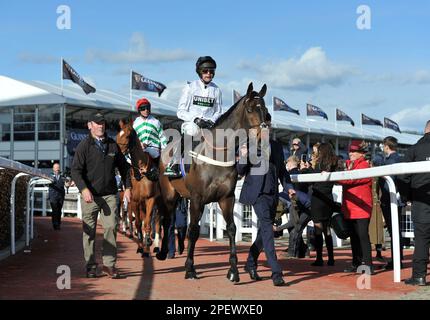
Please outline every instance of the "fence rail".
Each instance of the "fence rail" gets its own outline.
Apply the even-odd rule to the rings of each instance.
[[[29,176],[34,177],[29,182],[27,189],[26,209],[25,216],[25,229],[26,245],[28,246],[30,241],[30,237],[33,238],[33,211],[29,209],[29,195],[30,189],[38,182],[50,183],[53,182],[52,178],[48,175],[39,170],[12,160],[0,157],[0,168],[14,170],[18,172],[14,177],[11,183],[10,214],[10,251],[13,256],[16,252],[15,225],[15,221],[16,211],[15,213],[16,185],[18,179],[25,176]]]

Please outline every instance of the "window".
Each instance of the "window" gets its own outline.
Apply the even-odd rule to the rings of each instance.
[[[29,140],[31,141],[35,139],[35,106],[21,106],[15,107],[14,114],[14,141],[22,141]]]
[[[61,105],[42,105],[38,107],[38,136],[39,140],[60,140],[60,115]]]
[[[10,141],[11,135],[10,137],[11,131],[11,122],[12,124],[11,109],[9,108],[0,108],[0,142],[6,141]]]

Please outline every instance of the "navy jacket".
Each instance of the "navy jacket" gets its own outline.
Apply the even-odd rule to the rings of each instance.
[[[259,164],[243,163],[239,162],[236,166],[237,170],[240,175],[246,175],[241,192],[239,201],[243,204],[247,204],[254,205],[256,202],[259,195],[264,193],[265,194],[273,195],[277,201],[278,195],[278,180],[281,181],[284,190],[292,189],[293,188],[290,177],[285,167],[282,144],[274,140],[270,140],[270,145],[271,149],[270,156],[270,162],[268,171],[264,174],[259,175],[249,174],[252,167],[258,168]]]
[[[378,182],[381,189],[381,197],[380,201],[386,205],[390,205],[390,194],[388,184],[385,179],[381,178],[379,178]],[[389,165],[402,162],[402,159],[400,155],[396,152],[395,152],[384,158],[383,165]],[[397,176],[392,176],[394,182],[395,182],[397,190],[398,190],[397,181]]]
[[[56,177],[55,176],[52,172],[51,177],[53,178],[53,182],[49,186],[49,201],[52,202],[62,202],[64,201],[65,193],[65,188],[64,190],[65,182],[65,178],[60,175],[58,180],[54,178]]]

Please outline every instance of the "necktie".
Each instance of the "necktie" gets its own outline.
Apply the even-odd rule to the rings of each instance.
[[[105,149],[103,144],[101,140],[97,139],[95,141],[96,145],[102,153],[105,153]]]

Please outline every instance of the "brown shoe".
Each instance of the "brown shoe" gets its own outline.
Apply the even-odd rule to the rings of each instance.
[[[103,266],[102,270],[103,272],[103,274],[105,274],[109,276],[113,279],[121,279],[125,277],[121,276],[119,272],[116,268],[117,267],[109,267]]]

